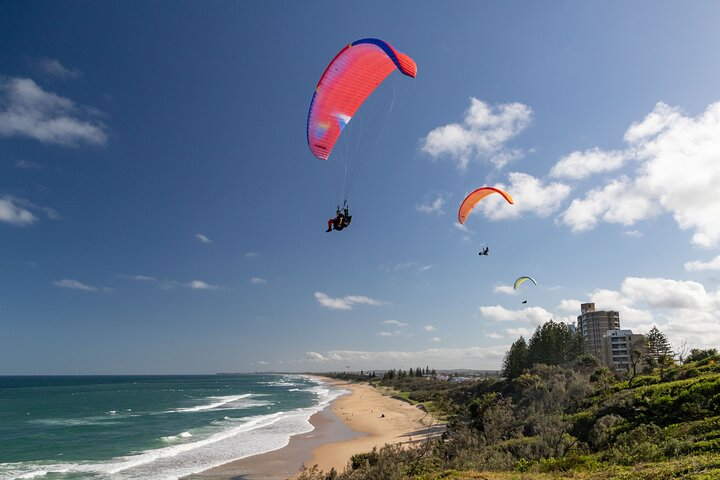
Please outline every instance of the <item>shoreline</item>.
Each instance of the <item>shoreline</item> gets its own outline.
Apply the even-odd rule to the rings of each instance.
[[[313,414],[310,421],[314,429],[308,433],[291,436],[286,446],[276,450],[240,459],[185,477],[184,480],[278,480],[297,477],[303,465],[310,468],[314,465],[326,472],[333,468],[342,473],[353,454],[370,451],[375,447],[380,448],[386,444],[416,442],[443,431],[445,427],[424,411],[402,400],[387,396],[367,384],[358,384],[317,376],[324,383],[334,388],[350,390],[350,393],[337,398],[321,411]]]

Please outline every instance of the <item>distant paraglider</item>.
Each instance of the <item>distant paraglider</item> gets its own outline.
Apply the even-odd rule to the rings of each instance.
[[[471,210],[482,200],[489,195],[496,193],[500,194],[508,203],[512,204],[514,203],[512,197],[507,193],[494,187],[481,187],[469,194],[461,204],[458,213],[458,220],[460,224],[464,224]]]
[[[526,276],[522,276],[515,280],[513,287],[516,291],[520,285],[527,281],[531,281],[534,285],[537,285],[537,283],[532,277]],[[527,300],[524,300],[520,303],[524,304],[527,304]]]
[[[532,277],[526,276],[520,276],[514,283],[514,288],[515,290],[521,285],[525,282],[529,280],[530,281],[535,285],[537,285],[537,283]]]

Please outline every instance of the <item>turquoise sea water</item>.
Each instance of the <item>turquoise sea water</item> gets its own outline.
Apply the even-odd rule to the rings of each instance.
[[[173,479],[247,456],[280,448],[287,443],[291,435],[311,431],[309,417],[342,393],[309,377],[282,375],[209,375],[205,376],[73,376],[51,377],[0,377],[0,480],[22,478],[55,479]]]

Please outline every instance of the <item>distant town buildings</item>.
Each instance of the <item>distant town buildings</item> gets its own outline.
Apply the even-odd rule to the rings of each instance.
[[[581,315],[577,317],[577,330],[581,332],[586,341],[587,346],[589,351],[599,359],[602,359],[602,348],[603,338],[609,330],[620,330],[619,312],[615,311],[595,311],[595,303],[583,303],[581,306]]]
[[[603,365],[616,371],[629,371],[638,366],[640,358],[646,350],[645,336],[639,334],[635,334],[629,329],[620,330],[620,320],[618,311],[596,311],[594,303],[582,303],[581,308],[581,314],[577,318],[577,331],[582,334],[586,342],[588,351],[598,358]]]
[[[634,334],[631,330],[625,329],[619,329],[617,330],[608,330],[602,340],[601,363],[606,366],[617,371],[628,371],[638,364],[643,353],[646,353],[645,338],[643,334]]]

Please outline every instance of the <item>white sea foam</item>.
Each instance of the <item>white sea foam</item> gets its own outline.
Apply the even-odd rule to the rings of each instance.
[[[212,403],[193,406],[192,407],[178,408],[165,413],[195,412],[217,409],[221,407],[230,408],[234,408],[233,403],[245,398],[251,397],[254,394],[244,394],[240,395],[220,396],[209,397],[209,399],[214,401]],[[248,407],[239,407],[243,409]]]
[[[167,436],[161,437],[162,440],[167,443],[171,443],[179,441],[179,440],[192,437],[192,435],[189,431],[185,431],[177,435]]]
[[[318,384],[308,390],[316,394],[317,400],[314,406],[294,410],[238,419],[229,417],[209,427],[207,431],[197,433],[183,432],[176,436],[185,441],[146,451],[136,455],[115,458],[106,462],[97,462],[41,464],[24,463],[14,464],[0,464],[0,480],[7,480],[19,478],[40,478],[47,475],[63,472],[76,476],[90,476],[94,479],[113,480],[167,480],[179,478],[238,459],[281,448],[287,444],[291,436],[311,431],[313,427],[308,420],[315,413],[323,409],[333,400],[348,391],[332,389],[314,379],[308,379]],[[228,397],[216,397],[211,405],[228,404]]]
[[[89,418],[67,419],[34,419],[29,421],[29,423],[52,426],[66,427],[99,425],[105,425],[103,426],[118,424],[119,422],[114,420],[108,419],[105,417],[87,417]]]

